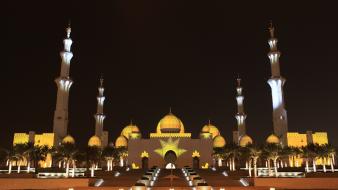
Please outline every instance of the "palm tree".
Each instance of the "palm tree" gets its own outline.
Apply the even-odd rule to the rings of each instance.
[[[22,163],[25,159],[24,155],[25,149],[26,148],[25,144],[15,144],[13,147],[14,154],[16,155],[16,161],[17,169],[17,173],[20,173],[21,171],[21,167]]]
[[[226,145],[224,149],[224,153],[225,157],[229,160],[230,164],[230,171],[235,171],[236,169],[236,163],[235,161],[239,158],[241,154],[241,150],[239,146],[235,144],[229,144],[227,145]]]
[[[71,163],[73,167],[72,176],[73,178],[75,174],[75,166],[76,158],[78,153],[78,149],[76,147],[73,143],[63,143],[56,148],[55,157],[66,164],[66,177],[69,177],[69,168]]]
[[[113,161],[116,157],[117,159],[117,152],[115,148],[116,147],[110,146],[108,146],[104,148],[102,152],[102,157],[106,160],[107,164],[107,171],[112,171],[113,169]]]
[[[300,148],[301,152],[301,156],[305,161],[305,172],[308,173],[309,171],[309,161],[312,157],[312,153],[308,146],[304,146]]]
[[[249,172],[251,175],[251,161],[252,163],[253,161],[254,171],[254,177],[257,177],[257,162],[258,158],[262,155],[262,151],[261,148],[255,145],[251,144],[250,144],[245,147],[245,148],[250,159],[249,162]],[[251,160],[252,158],[252,161]]]
[[[11,174],[12,172],[12,168],[13,162],[16,162],[22,159],[20,155],[18,154],[17,153],[14,149],[13,147],[11,150],[7,151],[6,156],[7,154],[6,159],[8,163],[8,174]]]
[[[329,153],[328,148],[326,145],[317,145],[318,155],[318,159],[319,157],[322,161],[323,172],[326,172],[326,164],[325,162],[328,157],[329,157]]]
[[[335,147],[330,144],[327,144],[325,145],[328,152],[329,159],[331,167],[331,171],[334,172],[334,161],[336,153],[336,151]]]
[[[218,165],[219,167],[222,166],[222,159],[224,159],[224,148],[215,148],[213,149],[213,153],[212,155],[214,159],[214,160],[218,160]]]
[[[314,144],[312,143],[307,145],[307,149],[309,150],[311,155],[312,161],[313,172],[317,172],[316,165],[316,160],[318,156],[318,149],[319,145],[318,144]]]
[[[263,149],[264,150],[264,154],[266,157],[268,161],[269,166],[269,160],[272,160],[274,164],[274,169],[275,177],[278,177],[277,163],[277,159],[281,156],[282,152],[282,148],[279,144],[271,143],[266,143]],[[270,174],[270,167],[269,169],[269,176]]]
[[[116,149],[118,157],[119,157],[120,164],[121,168],[124,164],[124,158],[128,155],[128,151],[126,147],[117,147]]]
[[[88,145],[86,154],[87,156],[87,164],[89,164],[91,169],[91,175],[89,176],[94,177],[94,172],[96,164],[97,165],[101,158],[102,152],[101,148],[97,146],[89,146]]]

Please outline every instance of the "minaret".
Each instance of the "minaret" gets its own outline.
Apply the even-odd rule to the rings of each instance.
[[[103,81],[104,81],[102,77],[100,79],[100,85],[98,89],[97,103],[97,112],[94,116],[96,121],[95,128],[95,135],[101,138],[101,142],[102,141],[103,129],[103,124],[105,117],[104,113],[103,112],[103,107],[105,98],[104,93]]]
[[[236,120],[237,118],[238,133],[238,137],[240,138],[246,134],[246,128],[245,123],[246,115],[244,112],[244,107],[243,100],[244,102],[244,97],[242,94],[243,88],[242,90],[241,84],[241,80],[238,76],[237,81],[237,85],[236,89],[237,93],[236,99],[237,103],[237,113],[235,116]]]
[[[71,31],[70,23],[66,30],[66,37],[63,41],[64,46],[64,50],[60,52],[61,60],[61,69],[60,76],[55,79],[58,89],[57,94],[56,109],[54,113],[53,131],[55,134],[55,143],[57,144],[67,135],[68,119],[68,105],[69,91],[71,86],[73,82],[69,76],[70,63],[73,56],[71,49],[72,41],[70,37]]]
[[[280,74],[279,58],[281,53],[277,50],[277,44],[278,40],[274,37],[274,28],[271,22],[269,27],[270,37],[268,41],[270,48],[270,52],[268,53],[268,57],[270,61],[271,67],[271,78],[267,81],[271,88],[273,108],[273,119],[274,133],[280,138],[283,145],[286,145],[287,140],[286,135],[288,130],[287,115],[285,108],[284,101],[283,87],[285,80]]]

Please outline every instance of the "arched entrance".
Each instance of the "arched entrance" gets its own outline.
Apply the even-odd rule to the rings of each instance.
[[[195,156],[194,158],[193,156],[193,168],[195,169],[199,169],[199,157]]]
[[[143,157],[142,160],[142,169],[148,169],[148,161],[149,161],[148,157]]]
[[[175,165],[176,159],[177,161],[177,156],[175,152],[171,150],[170,150],[166,152],[164,157],[165,163],[166,161],[165,165],[166,167],[169,163],[171,165]]]

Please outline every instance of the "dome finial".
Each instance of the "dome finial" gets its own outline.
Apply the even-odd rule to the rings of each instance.
[[[172,114],[172,110],[170,105],[169,110],[169,114]]]
[[[270,22],[270,23],[268,28],[270,33],[270,37],[273,38],[274,38],[274,27],[271,19]]]
[[[71,20],[69,20],[68,23],[68,27],[66,28],[67,38],[70,38],[71,28]]]
[[[100,79],[100,86],[103,87],[104,77],[103,79],[103,74],[101,74]]]
[[[133,125],[133,121],[134,120],[130,119],[130,125]]]
[[[238,87],[242,86],[241,85],[241,79],[239,74],[237,74],[237,80],[236,78]]]
[[[209,117],[208,121],[208,125],[211,125],[211,121]]]

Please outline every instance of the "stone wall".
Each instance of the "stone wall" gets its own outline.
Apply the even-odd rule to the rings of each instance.
[[[338,178],[255,178],[253,179],[254,183],[254,186],[271,187],[279,188],[292,189],[338,189]]]
[[[89,179],[84,179],[86,178],[80,179],[39,179],[19,178],[0,178],[0,189],[55,189],[77,187],[88,187],[89,183]]]

